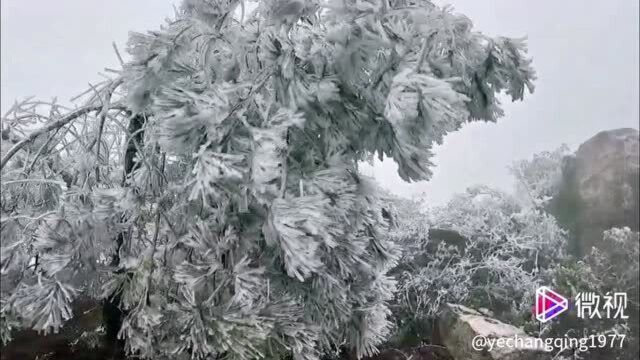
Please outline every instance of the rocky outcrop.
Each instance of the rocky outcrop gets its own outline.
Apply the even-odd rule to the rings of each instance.
[[[464,254],[466,246],[468,239],[463,236],[458,232],[454,230],[435,228],[429,228],[428,233],[428,238],[429,240],[426,245],[427,247],[426,251],[434,253],[437,251],[439,245],[443,242],[448,246],[455,246],[461,254]]]
[[[624,128],[600,132],[580,146],[574,156],[567,157],[563,166],[563,184],[558,195],[554,199],[551,205],[551,211],[572,233],[574,238],[572,242],[573,252],[577,255],[583,255],[589,252],[592,246],[596,245],[602,237],[602,232],[612,227],[629,227],[636,232],[639,227],[640,208],[639,181],[639,132],[634,129]]]
[[[459,360],[550,360],[553,356],[545,350],[543,340],[528,336],[522,329],[501,322],[472,309],[459,305],[449,304],[439,322],[439,330],[442,341],[454,359]]]

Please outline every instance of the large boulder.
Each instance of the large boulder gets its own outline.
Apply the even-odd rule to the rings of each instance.
[[[563,182],[559,194],[553,199],[551,211],[558,219],[572,231],[574,237],[572,243],[573,251],[577,256],[589,253],[591,247],[597,245],[602,236],[603,231],[613,227],[628,227],[638,232],[640,215],[639,170],[639,133],[637,129],[624,128],[600,132],[580,146],[574,155],[566,158],[563,167]]]
[[[545,351],[543,340],[529,336],[521,329],[489,317],[475,310],[460,305],[448,304],[446,309],[439,321],[439,330],[442,341],[455,360],[552,360],[552,354]]]

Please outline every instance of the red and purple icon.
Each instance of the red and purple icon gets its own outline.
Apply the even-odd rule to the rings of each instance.
[[[543,287],[537,288],[536,295],[535,316],[537,320],[544,323],[556,317],[568,309],[568,300],[556,292],[547,287]]]

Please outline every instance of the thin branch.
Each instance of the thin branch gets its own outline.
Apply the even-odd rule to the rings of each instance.
[[[101,96],[100,95],[100,91],[94,86],[90,83],[88,83],[89,87],[93,90],[94,94],[94,97],[90,98],[89,101],[89,102],[93,102],[94,100],[94,98],[99,100],[102,106],[106,105],[105,104]]]
[[[3,180],[2,185],[16,184],[21,183],[35,182],[40,183],[50,183],[58,185],[62,187],[62,188],[66,188],[66,184],[64,182],[55,180],[47,179],[16,179],[18,180],[4,181]]]
[[[121,66],[124,67],[124,63],[125,65],[123,58],[122,58],[115,42],[112,42],[112,46],[120,63]]]
[[[149,271],[149,275],[147,279],[147,291],[146,302],[149,306],[149,290],[152,284],[152,276],[155,269],[155,265],[154,256],[157,248],[157,244],[160,226],[161,213],[165,210],[159,201],[156,206],[155,228],[154,229],[152,248],[151,255],[151,267]],[[164,174],[166,159],[166,153],[162,153],[161,167],[160,171],[163,176]],[[159,190],[161,191],[163,185],[161,176],[160,181],[161,181]]]
[[[415,73],[419,73],[422,66],[427,57],[428,47],[429,43],[432,39],[437,33],[438,32],[432,32],[429,36],[425,37],[422,46],[417,65],[416,64]]]
[[[31,171],[37,160],[42,153],[46,147],[48,147],[53,139],[57,134],[59,130],[60,129],[56,129],[53,133],[50,134],[46,142],[43,143],[43,144],[38,150],[36,154],[31,162],[27,168],[27,173],[31,172]]]
[[[288,148],[287,150],[283,160],[282,165],[281,181],[280,188],[280,198],[285,198],[286,188],[287,179],[288,173],[287,163],[288,155]]]
[[[55,211],[51,211],[40,215],[36,217],[32,217],[27,215],[19,215],[13,216],[8,218],[0,219],[0,223],[6,223],[4,222],[20,219],[27,219],[32,221],[36,221],[42,219],[42,218],[56,213]]]
[[[87,94],[92,91],[94,91],[94,88],[90,87],[90,88],[79,94],[71,98],[70,101],[75,101],[81,97]],[[104,83],[105,82],[102,82],[98,84],[98,86]]]
[[[24,139],[15,144],[5,155],[0,162],[0,170],[4,167],[9,160],[20,150],[40,135],[62,127],[66,125],[77,118],[90,112],[102,109],[102,105],[88,105],[73,111],[65,116],[38,129],[32,132]],[[114,104],[109,107],[111,108],[126,109],[121,104]]]
[[[95,171],[96,181],[99,182],[100,180],[100,156],[101,140],[103,132],[104,125],[107,115],[109,108],[109,104],[113,93],[118,86],[123,82],[122,77],[113,82],[106,92],[105,97],[103,101],[103,106],[99,116],[100,121],[99,126],[99,130],[96,145],[96,164]]]

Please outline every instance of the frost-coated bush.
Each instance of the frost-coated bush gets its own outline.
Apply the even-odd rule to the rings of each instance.
[[[614,228],[604,231],[602,239],[608,251],[603,251],[594,247],[590,253],[582,259],[569,259],[558,264],[547,275],[547,282],[556,288],[562,294],[573,299],[579,292],[591,292],[600,298],[599,307],[602,317],[578,318],[575,309],[564,314],[555,321],[547,323],[542,327],[537,326],[531,327],[537,330],[540,336],[549,337],[601,335],[620,334],[626,336],[620,347],[618,341],[614,347],[608,346],[601,349],[590,349],[583,351],[576,349],[569,349],[563,353],[577,359],[637,359],[640,354],[638,344],[640,313],[639,293],[640,275],[640,242],[639,233],[626,228]],[[629,317],[625,319],[612,317],[607,318],[602,309],[606,296],[616,293],[627,293],[626,309],[623,314]]]
[[[556,223],[553,217],[541,211],[523,206],[513,197],[503,192],[485,187],[474,187],[454,197],[446,206],[430,210],[427,217],[423,217],[424,226],[431,229],[429,237],[425,237],[423,232],[414,234],[414,248],[393,271],[399,274],[399,285],[398,298],[404,317],[410,315],[426,318],[436,318],[446,303],[459,303],[480,308],[487,308],[503,318],[529,313],[531,301],[536,288],[542,284],[542,273],[564,256],[565,233]],[[454,241],[445,237],[437,238],[434,229],[450,231],[453,237],[461,237],[461,240]]]
[[[389,332],[388,303],[394,296],[395,281],[385,273],[394,263],[394,251],[385,233],[374,185],[357,171],[357,163],[374,155],[392,157],[406,182],[428,179],[431,150],[445,135],[472,120],[494,121],[502,114],[496,94],[504,92],[513,100],[521,100],[534,77],[522,40],[489,37],[473,31],[470,19],[424,0],[259,1],[250,12],[251,1],[187,0],[161,30],[129,35],[128,58],[110,81],[95,85],[83,97],[85,103],[76,109],[30,100],[17,104],[3,121],[2,188],[2,316],[42,331],[56,331],[71,315],[70,304],[79,293],[104,298],[110,315],[121,313],[106,324],[107,337],[114,325],[128,352],[147,358],[271,358],[288,351],[297,359],[316,359],[321,351],[344,344],[361,356],[373,353]]]

